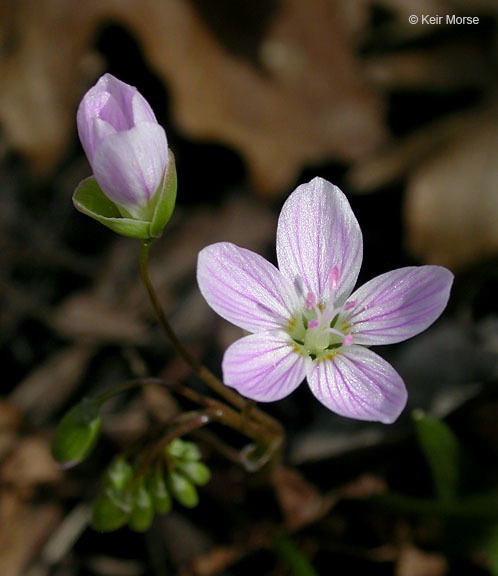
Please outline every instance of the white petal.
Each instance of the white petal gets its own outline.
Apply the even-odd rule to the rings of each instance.
[[[331,359],[312,364],[311,370],[307,374],[307,379],[312,392],[319,401],[332,411],[344,416],[360,420],[373,421],[379,421],[385,423],[393,423],[406,405],[407,395],[405,386],[401,378],[391,365],[369,349],[354,345],[342,350]]]
[[[225,352],[222,365],[224,381],[226,385],[234,388],[245,397],[258,401],[267,402],[279,400],[287,396],[296,389],[305,377],[305,358],[296,352],[288,341],[286,334],[279,331],[266,331],[256,334],[252,334],[241,339],[232,344]]]
[[[221,316],[235,325],[252,332],[268,329],[286,327],[291,318],[293,292],[292,288],[276,267],[259,255],[249,250],[241,248],[231,243],[223,242],[211,245],[200,251],[198,258],[197,279],[200,290],[209,305]]]
[[[149,123],[142,123],[129,130],[109,135],[97,148],[93,160],[93,168],[95,177],[103,191],[112,201],[123,206],[136,218],[144,218],[143,211],[148,205],[151,198],[160,185],[166,165],[168,154],[166,136],[163,128],[157,124]]]
[[[338,270],[338,276],[335,300],[340,304],[349,296],[356,282],[362,261],[362,233],[346,197],[341,190],[322,178],[314,178],[311,182],[301,185],[289,196],[282,209],[279,219],[277,235],[277,253],[279,268],[286,277],[293,283],[298,275],[302,279],[306,290],[319,298],[327,288],[329,276],[335,266]]]
[[[131,104],[132,106],[132,115],[134,123],[137,124],[143,122],[147,122],[156,123],[157,121],[154,113],[152,109],[146,99],[137,91],[133,96]]]
[[[447,304],[454,275],[446,269],[438,266],[422,266],[401,268],[381,275],[366,283],[351,295],[350,301],[355,303],[348,320],[355,344],[370,345],[390,344],[403,341],[425,330],[441,315]]]

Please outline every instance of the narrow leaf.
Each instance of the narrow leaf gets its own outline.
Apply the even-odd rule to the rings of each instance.
[[[415,423],[417,440],[430,468],[437,498],[445,502],[455,501],[458,496],[460,476],[460,449],[458,441],[452,431],[445,423],[430,416],[421,411],[414,411],[413,416]]]

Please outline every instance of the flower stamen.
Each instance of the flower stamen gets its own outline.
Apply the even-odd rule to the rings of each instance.
[[[351,345],[352,343],[353,338],[351,334],[346,334],[343,340],[342,341],[342,346],[347,347]]]
[[[329,294],[335,293],[337,286],[339,275],[339,270],[337,266],[333,266],[329,274],[328,281]]]
[[[296,350],[303,355],[309,357],[314,361],[320,361],[330,357],[340,352],[340,348],[350,346],[353,340],[352,335],[346,334],[347,326],[343,312],[354,307],[354,302],[350,302],[342,306],[335,306],[335,294],[338,286],[339,270],[338,266],[333,266],[327,279],[327,285],[323,294],[317,296],[312,291],[305,292],[303,284],[300,278],[296,276],[294,284],[297,295],[302,307],[289,324],[288,330]],[[295,319],[300,318],[300,323]]]
[[[308,310],[310,310],[314,307],[315,303],[315,299],[313,294],[310,292],[309,291],[306,297],[305,305]]]

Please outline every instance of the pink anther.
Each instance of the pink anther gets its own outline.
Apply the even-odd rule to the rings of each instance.
[[[339,276],[339,270],[337,266],[334,266],[331,270],[328,279],[328,283],[329,291],[335,291],[337,284]]]
[[[307,309],[311,310],[313,307],[315,303],[315,299],[313,294],[310,292],[307,293],[305,304]]]
[[[351,345],[352,343],[353,338],[351,334],[347,334],[344,338],[342,342],[342,346],[347,347]]]

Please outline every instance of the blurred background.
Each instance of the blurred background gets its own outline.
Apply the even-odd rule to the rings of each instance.
[[[496,1],[328,0],[0,0],[0,356],[3,373],[0,406],[0,573],[4,576],[87,576],[305,574],[271,535],[284,533],[320,575],[353,574],[423,576],[498,574],[498,396],[496,385],[498,254],[497,5]],[[120,397],[110,405],[98,448],[82,466],[63,472],[51,461],[50,436],[60,416],[76,402],[130,378],[152,375],[200,386],[160,335],[138,277],[138,243],[118,236],[73,210],[71,192],[91,172],[76,135],[75,114],[80,98],[105,71],[138,88],[151,104],[176,157],[179,183],[177,209],[161,240],[151,249],[151,276],[174,327],[188,348],[219,374],[223,349],[241,334],[207,308],[195,284],[197,251],[214,241],[229,240],[275,260],[274,236],[279,209],[292,189],[319,174],[345,191],[363,230],[365,247],[360,283],[393,268],[415,264],[442,264],[457,276],[448,309],[433,327],[413,340],[380,350],[406,380],[410,403],[397,424],[388,427],[344,420],[318,405],[304,385],[288,399],[265,407],[288,431],[285,463],[272,480],[248,474],[222,457],[213,442],[202,446],[213,475],[194,511],[176,508],[141,535],[125,529],[103,536],[87,528],[88,509],[104,469],[115,454],[142,438],[175,409],[174,402],[161,387]],[[429,467],[416,440],[411,413],[419,408],[446,422],[462,452],[461,497],[482,497],[484,514],[452,514],[372,505],[372,496],[395,494],[430,499],[435,495]],[[446,15],[477,17],[476,24],[445,24]],[[440,24],[427,23],[429,15],[442,17]]]

